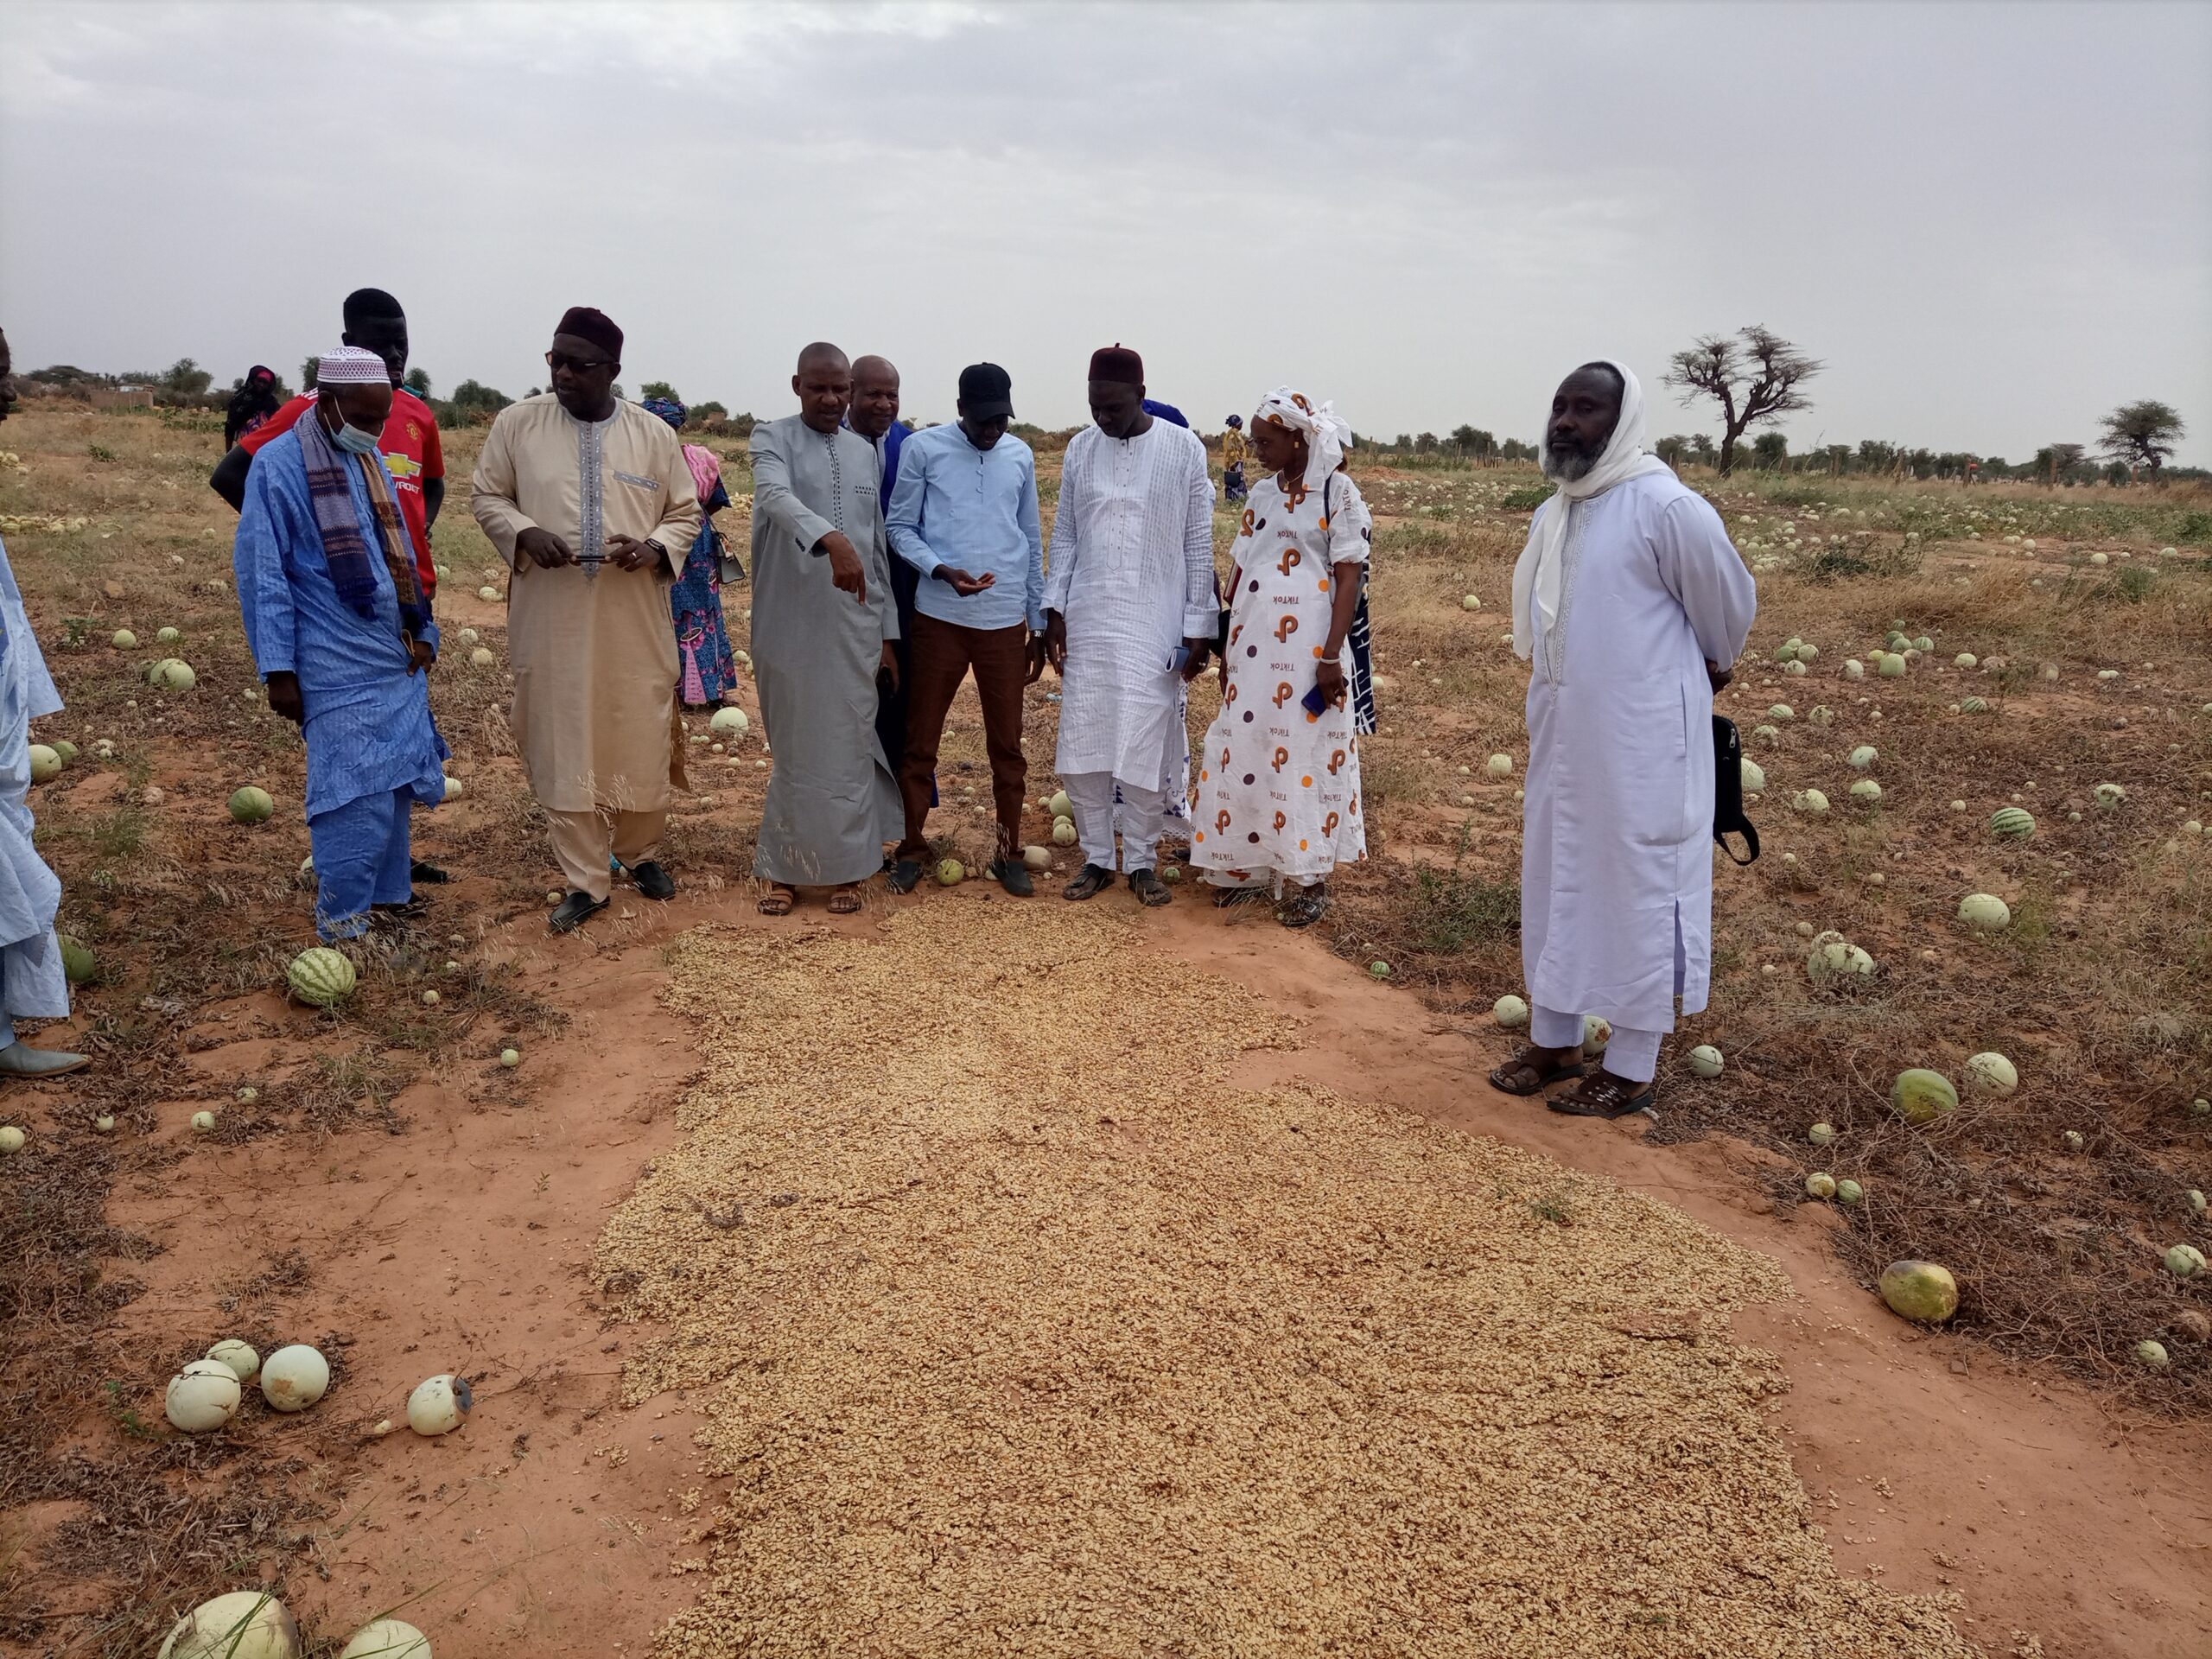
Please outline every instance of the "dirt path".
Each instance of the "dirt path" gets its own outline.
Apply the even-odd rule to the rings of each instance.
[[[248,1227],[305,1253],[305,1282],[251,1287],[242,1305],[270,1326],[350,1336],[332,1407],[277,1428],[351,1482],[343,1514],[309,1550],[331,1626],[393,1603],[473,1656],[772,1651],[1302,1651],[1330,1634],[1367,1651],[1548,1651],[1536,1636],[1580,1630],[1619,1652],[1958,1652],[1946,1622],[1891,1594],[1961,1593],[1957,1628],[1993,1655],[2032,1632],[2050,1654],[2193,1656],[2212,1626],[2202,1433],[2113,1423],[2080,1391],[2002,1372],[1980,1349],[1905,1332],[1839,1275],[1817,1225],[1772,1214],[1747,1154],[1716,1141],[1669,1148],[1502,1102],[1475,1083],[1497,1039],[1464,1033],[1270,924],[1230,928],[1189,901],[1141,921],[1040,903],[1033,916],[973,886],[836,925],[759,925],[738,897],[695,900],[552,944],[525,919],[497,941],[575,1023],[514,1075],[454,1077],[404,1098],[410,1132],[309,1148],[280,1139],[187,1160],[161,1192],[118,1192],[117,1221],[164,1242],[131,1324],[173,1332],[237,1319],[241,1287],[200,1278],[201,1243]],[[359,1438],[423,1376],[452,1367],[485,1375],[472,1421],[447,1440]],[[1231,1090],[1192,1080],[1221,1061],[1255,990],[1304,1022],[1298,1046],[1245,1056]],[[935,1035],[841,1055],[804,1047],[823,986],[876,1010],[850,1037]],[[604,1231],[599,1271],[655,1322],[608,1326],[588,1274]],[[1735,1337],[1777,1355],[1778,1370],[1697,1314],[1733,1308]],[[683,1635],[653,1649],[656,1630],[697,1602]],[[1005,1077],[1027,1090],[1011,1116],[994,1103]],[[1529,1621],[1476,1630],[1471,1608]],[[1365,1253],[1351,1285],[1329,1252]]]

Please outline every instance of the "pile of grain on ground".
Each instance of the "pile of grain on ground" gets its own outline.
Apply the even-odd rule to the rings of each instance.
[[[632,1398],[676,1386],[711,1389],[706,1457],[738,1483],[715,1523],[712,1586],[659,1639],[663,1657],[777,1654],[1967,1654],[1939,1608],[1840,1580],[1763,1411],[1778,1372],[1719,1332],[1726,1309],[1788,1291],[1774,1265],[1653,1203],[1527,1154],[1327,1094],[1236,1089],[1239,1052],[1296,1042],[1294,1027],[1227,986],[1147,956],[1140,928],[1108,915],[959,897],[895,916],[879,938],[696,935],[678,953],[673,995],[703,1031],[709,1071],[686,1105],[686,1134],[609,1224],[597,1265],[602,1287],[665,1329],[628,1375]]]

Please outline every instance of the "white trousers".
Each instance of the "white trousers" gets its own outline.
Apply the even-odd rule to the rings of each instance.
[[[1632,1083],[1647,1083],[1654,1078],[1663,1033],[1635,1029],[1615,1025],[1603,1058],[1604,1068],[1614,1076]],[[1548,1048],[1580,1047],[1584,1033],[1584,1018],[1580,1014],[1560,1012],[1535,1004],[1531,1010],[1530,1040],[1534,1046]]]
[[[1063,775],[1062,783],[1069,797],[1084,861],[1109,871],[1116,870],[1116,835],[1121,837],[1121,869],[1128,873],[1154,868],[1162,829],[1163,796],[1159,787],[1146,788],[1116,778],[1109,771]]]

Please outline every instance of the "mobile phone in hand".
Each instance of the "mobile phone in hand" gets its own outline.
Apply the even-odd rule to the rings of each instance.
[[[1302,705],[1310,714],[1318,718],[1325,713],[1329,704],[1317,683],[1301,699]]]

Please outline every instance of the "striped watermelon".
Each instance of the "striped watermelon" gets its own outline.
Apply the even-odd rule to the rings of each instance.
[[[326,946],[315,946],[299,953],[288,967],[287,982],[293,994],[304,1002],[319,1007],[331,1007],[347,997],[356,987],[356,974],[353,965],[340,952]]]

